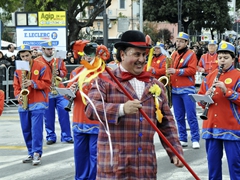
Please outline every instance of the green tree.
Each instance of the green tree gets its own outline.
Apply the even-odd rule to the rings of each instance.
[[[240,0],[236,0],[236,11],[240,9]]]
[[[36,1],[32,0],[28,0],[30,1],[26,1],[25,11],[67,11],[68,31],[69,31],[68,40],[69,43],[78,39],[79,39],[79,34],[81,29],[85,27],[88,27],[93,26],[93,23],[98,15],[104,10],[104,0],[44,0],[46,1],[38,0]],[[83,19],[86,15],[86,11],[87,7],[90,10],[88,15],[89,19]],[[106,3],[106,8],[110,6],[112,0],[107,0]],[[78,17],[81,13],[82,14],[82,20]],[[36,6],[34,7],[31,5],[35,2]]]
[[[228,0],[213,0],[209,1],[203,0],[183,0],[182,6],[181,23],[184,28],[184,31],[187,32],[188,27],[194,20],[196,30],[200,31],[202,27],[208,28],[212,31],[217,30],[220,32],[224,32],[226,27],[226,29],[231,29],[232,25],[231,19],[228,13],[229,9],[227,4]],[[144,5],[143,10],[145,20],[152,21],[167,21],[171,23],[178,23],[178,0],[147,0],[149,1],[144,1]],[[159,8],[152,8],[157,6],[155,5],[159,3]]]

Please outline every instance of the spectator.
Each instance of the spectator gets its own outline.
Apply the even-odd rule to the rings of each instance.
[[[11,66],[15,66],[15,62],[16,58],[15,54],[11,52],[7,52],[6,55],[6,61],[7,59],[8,63],[9,61]]]
[[[34,59],[38,57],[39,55],[38,54],[38,50],[37,49],[33,49],[32,54],[32,58]]]
[[[5,59],[5,58],[2,52],[0,50],[0,67],[7,67],[11,65],[11,63]]]
[[[75,60],[73,56],[71,56],[68,61],[68,64],[71,64],[69,65],[74,64],[78,64],[77,60]]]

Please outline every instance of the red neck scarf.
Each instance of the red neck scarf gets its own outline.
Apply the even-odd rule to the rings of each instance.
[[[146,82],[150,82],[150,80],[151,74],[148,72],[144,71],[138,75],[134,75],[128,72],[121,72],[122,81],[126,81],[130,80],[134,78],[138,79],[140,81]]]

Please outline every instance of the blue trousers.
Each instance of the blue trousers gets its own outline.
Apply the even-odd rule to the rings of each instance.
[[[69,113],[63,108],[68,105],[68,100],[66,100],[63,96],[57,95],[57,96],[53,98],[49,98],[49,105],[48,109],[47,109],[44,117],[45,119],[45,127],[47,135],[46,140],[49,141],[51,140],[52,141],[56,142],[57,138],[55,131],[55,108],[56,108],[58,115],[60,125],[61,129],[61,141],[64,142],[72,140],[70,122]]]
[[[74,129],[73,128],[74,136],[74,150],[75,170],[75,180],[94,180],[96,179],[97,167],[97,142],[98,134],[90,134],[82,133]]]
[[[30,154],[32,157],[34,153],[39,153],[41,157],[42,153],[42,149],[43,135],[43,117],[45,112],[45,108],[41,110],[25,111],[19,112],[21,127],[25,143],[27,147],[29,156]]]
[[[223,147],[224,147],[227,159],[229,169],[230,179],[233,180],[239,180],[240,178],[240,141],[235,141],[216,139],[206,139],[206,150],[208,162],[209,176],[209,180],[222,180],[222,167]]]
[[[185,114],[187,114],[187,120],[190,128],[191,134],[191,141],[194,142],[199,142],[200,138],[199,131],[199,127],[197,118],[196,113],[196,103],[192,101],[188,95],[189,94],[172,94],[172,102],[174,111],[175,119],[176,119],[178,128],[180,142],[181,141],[187,142],[188,141],[187,134],[186,125]]]

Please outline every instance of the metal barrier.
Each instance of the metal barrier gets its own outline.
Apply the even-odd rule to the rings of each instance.
[[[4,91],[5,93],[5,97],[4,106],[9,107],[13,106],[17,106],[18,104],[16,98],[15,100],[13,85],[14,74],[15,68],[14,66],[4,67],[1,66],[0,69],[0,89]],[[65,79],[69,79],[70,78],[70,74],[75,68],[81,66],[78,64],[74,65],[66,65],[68,72]]]

